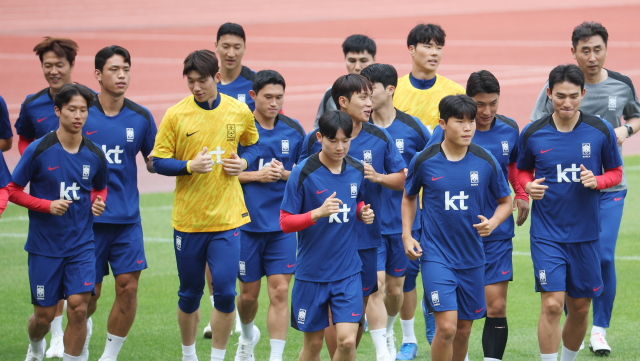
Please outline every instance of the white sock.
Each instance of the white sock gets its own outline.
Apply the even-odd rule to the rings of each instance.
[[[242,337],[246,340],[253,340],[254,336],[254,331],[253,329],[254,323],[253,321],[248,324],[240,323],[241,325],[241,337]]]
[[[44,342],[44,338],[37,342],[32,341],[29,337],[29,339],[32,351],[36,354],[39,355],[43,354],[45,350],[44,351],[45,344]]]
[[[403,334],[403,338],[402,343],[410,343],[417,344],[417,340],[415,334],[414,328],[414,324],[415,318],[413,318],[409,320],[400,320],[402,330]]]
[[[560,361],[574,361],[576,358],[579,352],[577,351],[572,351],[568,349],[563,345],[562,350]]]
[[[192,345],[188,346],[182,345],[182,349],[183,355],[182,360],[185,361],[197,361],[198,359],[196,353],[196,348],[195,343]]]
[[[551,354],[541,354],[541,361],[557,361],[558,353],[553,353]]]
[[[370,330],[371,337],[378,357],[381,355],[388,354],[386,335],[386,328],[382,328],[384,329]]]
[[[271,352],[269,361],[282,361],[283,354],[286,341],[283,340],[271,339],[270,338]]]
[[[126,336],[124,337],[120,337],[107,333],[107,338],[104,351],[102,357],[102,358],[109,357],[117,358],[118,355],[122,347],[125,340],[126,340]]]
[[[225,356],[226,350],[222,350],[211,347],[211,361],[223,361]]]
[[[604,337],[606,337],[606,328],[601,327],[597,326],[592,326],[591,332],[591,336],[592,336],[597,333],[603,334],[601,335]]]
[[[63,353],[63,361],[79,361],[81,360],[81,356],[71,356],[66,353]]]
[[[51,323],[51,332],[52,336],[60,336],[64,334],[64,332],[62,328],[62,324],[63,316],[57,316],[59,317],[54,317],[53,321]]]
[[[210,298],[212,306],[213,308],[214,304],[214,299],[212,294],[210,297]]]
[[[469,361],[468,352],[464,360],[465,361]]]
[[[386,329],[387,333],[387,335],[393,335],[394,333],[394,328],[393,330],[394,324],[398,315],[394,316],[388,316]]]

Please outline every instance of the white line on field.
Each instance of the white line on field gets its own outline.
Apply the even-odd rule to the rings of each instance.
[[[16,217],[4,218],[0,219],[0,223],[11,222],[15,222],[28,221],[30,217],[26,216],[18,216],[20,217]]]

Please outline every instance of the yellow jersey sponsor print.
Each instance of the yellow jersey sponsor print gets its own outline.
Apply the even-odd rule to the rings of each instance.
[[[424,90],[415,88],[411,83],[409,77],[409,73],[399,79],[393,99],[394,107],[402,111],[420,119],[430,132],[433,132],[434,127],[438,124],[439,116],[439,103],[443,97],[450,95],[464,94],[465,90],[462,86],[440,75],[436,75],[436,81],[432,88]]]
[[[231,152],[237,152],[238,144],[249,146],[257,143],[259,137],[252,113],[245,104],[221,93],[221,102],[214,110],[205,110],[197,105],[193,96],[189,96],[167,110],[159,128],[154,148],[153,155],[160,158],[173,158],[179,160],[192,160],[206,146],[214,161],[213,170],[208,173],[177,176],[172,215],[172,226],[177,230],[183,232],[216,232],[234,229],[251,221],[245,204],[242,189],[237,177],[227,175],[218,161],[231,157]]]

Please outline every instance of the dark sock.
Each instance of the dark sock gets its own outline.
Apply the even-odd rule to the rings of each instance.
[[[507,318],[493,318],[487,317],[485,322],[482,339],[482,343],[484,352],[484,357],[502,360],[503,355],[506,348],[508,333]]]

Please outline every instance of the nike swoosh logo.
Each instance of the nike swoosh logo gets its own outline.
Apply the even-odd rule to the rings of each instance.
[[[291,268],[292,267],[296,265],[294,264],[290,265],[288,264],[287,263],[287,268]]]
[[[54,167],[53,168],[49,166],[48,170],[50,171],[54,170],[58,168],[60,168],[60,166]]]
[[[144,262],[144,260],[138,260],[137,263],[140,264]]]
[[[482,312],[485,308],[485,307],[484,307],[479,310],[474,311],[477,313],[478,313]]]
[[[98,131],[89,132],[88,130],[86,134],[89,135],[96,133]]]
[[[432,181],[435,181],[440,179],[444,177],[440,177],[436,178],[432,177]]]
[[[543,154],[553,149],[549,149],[547,150],[541,150],[541,154]]]
[[[317,194],[320,194],[328,190],[329,189],[326,189],[322,191],[317,190]]]
[[[234,236],[236,236],[240,234],[240,232],[234,232]]]
[[[84,285],[87,286],[94,284],[92,283],[94,282],[91,283],[87,283],[85,280]]]
[[[622,198],[615,198],[614,196],[614,201],[619,201],[624,198],[620,197]]]
[[[597,292],[601,287],[602,289],[602,284],[600,287],[596,288],[593,289],[594,292]]]
[[[47,118],[46,116],[45,118],[37,119],[38,124],[40,122],[41,122]]]
[[[374,286],[370,286],[362,289],[364,290],[362,291],[366,291],[372,288]]]
[[[504,272],[506,271],[502,271],[502,274],[505,275],[509,273],[510,271],[511,270],[508,271]]]
[[[405,270],[405,268],[398,270],[396,267],[395,272],[403,272],[401,271]]]
[[[190,134],[187,132],[186,136],[189,137],[194,134],[200,131],[195,131],[197,132],[194,132]]]
[[[352,314],[353,317],[359,316],[362,314],[355,314],[353,311]]]

